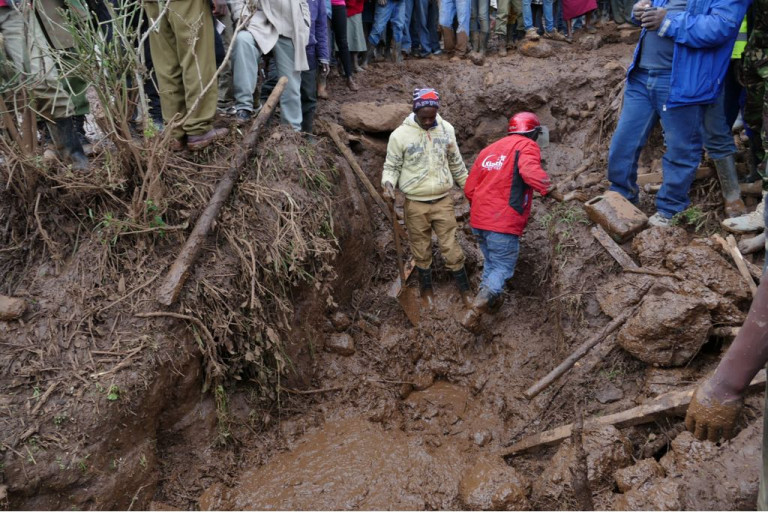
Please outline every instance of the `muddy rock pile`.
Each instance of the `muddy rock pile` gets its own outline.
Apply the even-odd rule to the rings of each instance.
[[[598,301],[604,313],[614,317],[640,300],[639,290],[643,284],[652,281],[652,287],[646,296],[642,298],[638,311],[626,322],[617,335],[617,343],[635,357],[649,364],[666,367],[682,366],[690,361],[708,339],[713,326],[739,326],[745,318],[743,311],[749,302],[749,288],[739,274],[714,247],[715,243],[708,239],[691,239],[681,227],[668,228],[651,228],[637,235],[632,246],[644,268],[657,274],[653,275],[622,274],[607,282],[598,289]]]

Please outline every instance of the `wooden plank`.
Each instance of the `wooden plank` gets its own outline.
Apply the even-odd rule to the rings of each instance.
[[[754,297],[757,291],[757,287],[746,265],[746,263],[737,246],[737,244],[733,235],[728,235],[727,239],[723,239],[718,233],[711,236],[731,257],[743,279],[745,280],[750,290],[752,297]]]
[[[660,172],[653,172],[649,173],[638,174],[637,183],[641,188],[645,185],[660,185],[663,181],[663,174]],[[709,167],[699,167],[696,172],[694,180],[704,179],[714,175],[713,170]]]
[[[619,264],[625,269],[635,269],[639,268],[638,266],[629,256],[610,236],[601,226],[595,225],[591,230],[591,232],[598,241]]]
[[[591,426],[612,425],[618,428],[627,427],[651,422],[663,417],[673,415],[683,415],[686,411],[696,388],[690,388],[683,391],[672,392],[661,395],[651,402],[621,412],[600,417],[595,417],[585,420],[585,429]],[[502,457],[513,455],[538,447],[554,445],[569,437],[572,431],[572,424],[568,424],[523,439],[501,453]],[[747,391],[765,388],[766,380],[766,370],[761,370],[748,386]]]

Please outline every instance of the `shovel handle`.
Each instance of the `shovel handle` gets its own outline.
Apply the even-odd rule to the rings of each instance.
[[[389,209],[393,225],[394,238],[397,256],[397,264],[401,282],[401,286],[405,286],[405,274],[404,269],[402,249],[399,231],[400,227],[398,223],[398,218],[394,210],[394,205],[389,202]]]

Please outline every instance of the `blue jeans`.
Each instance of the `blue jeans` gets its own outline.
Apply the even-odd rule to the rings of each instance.
[[[411,31],[410,29],[415,7],[415,0],[401,0],[403,4],[403,9],[402,16],[403,20],[402,25],[402,35],[401,39],[402,43],[401,49],[406,52],[410,52],[412,46]]]
[[[449,28],[453,27],[454,18],[458,18],[458,27],[455,32],[463,32],[469,36],[469,32],[471,9],[471,0],[442,0],[440,5],[439,22],[441,26]]]
[[[711,159],[719,159],[727,157],[736,153],[736,148],[731,130],[731,125],[727,124],[725,108],[725,90],[723,88],[715,103],[704,106],[704,117],[702,127],[702,136],[705,148]]]
[[[519,253],[519,237],[515,235],[472,228],[472,232],[476,237],[485,260],[482,277],[481,287],[486,287],[495,295],[502,293],[506,282],[513,277]]]
[[[724,83],[722,91],[716,102],[705,107],[702,135],[705,148],[711,159],[719,159],[735,154],[737,150],[733,140],[731,129],[738,115],[740,107],[740,97],[743,88],[738,82],[735,76],[735,69],[740,61],[732,60],[724,79]]]
[[[470,29],[470,33],[474,33],[476,31],[487,34],[490,30],[489,4],[489,0],[471,0]],[[474,50],[477,51],[476,47]]]
[[[369,35],[368,39],[371,44],[377,46],[382,37],[385,33],[388,21],[392,23],[392,27],[393,37],[396,43],[402,43],[403,27],[404,0],[388,0],[385,6],[376,4],[373,26]]]
[[[430,49],[432,53],[440,51],[439,24],[439,7],[435,0],[429,0],[429,4],[427,12],[427,24],[428,36],[430,44]]]
[[[430,53],[439,48],[439,43],[434,49],[430,38],[429,13],[430,0],[412,0],[414,3],[413,15],[411,28],[412,28],[411,34],[416,36],[411,38],[414,42],[417,38],[422,51]],[[403,46],[405,49],[405,41],[403,41]]]
[[[668,218],[686,209],[689,204],[688,193],[699,163],[702,144],[701,131],[704,105],[690,105],[669,109],[666,104],[669,94],[671,72],[667,70],[648,70],[636,68],[629,77],[626,84],[623,107],[609,150],[608,163],[608,178],[611,183],[610,189],[619,193],[632,202],[636,202],[638,198],[637,176],[638,158],[654,125],[660,119],[666,148],[662,161],[663,183],[656,197],[657,212]]]
[[[543,10],[545,31],[550,32],[554,30],[553,5],[554,0],[543,0]],[[531,4],[531,0],[522,0],[522,6],[524,26],[525,30],[527,30],[533,27],[533,18]]]

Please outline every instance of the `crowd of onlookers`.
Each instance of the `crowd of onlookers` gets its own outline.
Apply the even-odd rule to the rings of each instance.
[[[570,42],[575,27],[594,32],[594,23],[610,20],[618,24],[627,23],[630,13],[626,0],[610,0],[599,6],[595,0],[178,0],[171,2],[144,1],[131,17],[140,36],[149,32],[144,50],[147,73],[145,88],[149,117],[158,130],[171,129],[171,149],[200,150],[228,132],[212,125],[217,111],[231,115],[242,125],[249,122],[280,76],[289,80],[280,100],[281,119],[298,131],[312,132],[316,100],[328,97],[328,74],[335,66],[350,90],[358,90],[355,74],[365,70],[370,63],[384,59],[399,63],[405,58],[434,58],[441,55],[454,61],[468,58],[481,65],[490,42],[501,57],[522,38],[536,40],[540,37]],[[71,63],[64,79],[55,56],[77,61],[70,26],[79,24],[102,31],[108,44],[113,34],[110,17],[122,4],[117,0],[55,0],[26,4],[17,0],[0,0],[0,27],[7,57],[36,97],[35,110],[45,122],[60,153],[79,169],[86,168],[89,160],[84,156],[85,116],[90,108],[84,95],[89,83],[77,77],[77,65]],[[29,27],[29,38],[24,35],[24,26]]]

